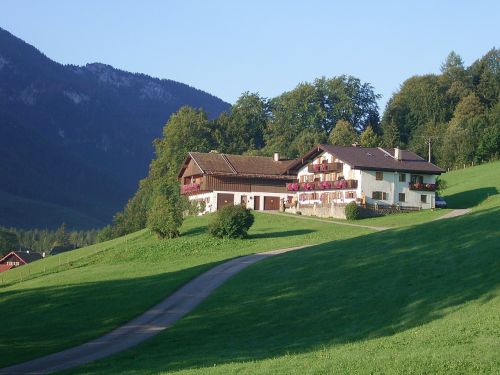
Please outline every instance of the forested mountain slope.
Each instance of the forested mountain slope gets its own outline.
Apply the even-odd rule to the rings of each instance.
[[[142,74],[135,74],[119,70],[107,65],[96,63],[83,66],[65,66],[51,60],[33,47],[0,28],[0,191],[22,198],[63,206],[93,218],[89,224],[110,221],[112,214],[121,208],[128,197],[136,190],[139,179],[146,175],[148,165],[153,155],[152,141],[161,134],[161,130],[171,114],[184,105],[204,109],[212,118],[229,108],[229,104],[207,93],[178,82],[153,78]],[[22,217],[30,216],[31,212],[7,211],[0,201],[0,225],[8,226],[13,222],[22,224]],[[71,217],[60,217],[60,221],[71,221]]]

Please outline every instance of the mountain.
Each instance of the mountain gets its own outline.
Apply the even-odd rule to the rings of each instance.
[[[31,209],[29,203],[19,205],[6,198],[0,199],[0,225],[25,227],[36,226],[53,226],[64,221],[71,227],[85,228],[109,222],[113,214],[120,209],[137,188],[138,181],[146,175],[148,165],[153,155],[152,141],[161,134],[161,130],[171,114],[184,105],[204,109],[212,119],[231,106],[212,95],[184,84],[170,80],[153,78],[143,74],[130,73],[99,63],[88,64],[84,66],[63,65],[51,60],[35,48],[0,27],[0,197],[14,197],[15,201],[36,202],[37,209]],[[38,207],[58,207],[45,212]]]

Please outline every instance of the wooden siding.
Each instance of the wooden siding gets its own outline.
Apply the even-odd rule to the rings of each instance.
[[[187,177],[195,176],[203,174],[203,173],[201,170],[192,159],[191,159],[182,176],[182,178]]]
[[[213,176],[208,175],[204,177],[203,190],[216,191],[252,192],[265,192],[286,193],[286,181],[282,180],[271,180],[247,178]]]

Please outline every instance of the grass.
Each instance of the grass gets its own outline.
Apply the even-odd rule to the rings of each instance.
[[[429,212],[401,215],[394,225],[410,225],[380,232],[293,217],[258,214],[249,240],[224,241],[212,239],[203,234],[208,218],[191,218],[183,227],[183,237],[172,241],[158,241],[144,231],[110,242],[76,251],[59,266],[56,256],[38,263],[53,263],[45,273],[35,270],[24,277],[27,281],[17,282],[22,274],[11,273],[0,293],[0,316],[9,323],[0,332],[0,348],[10,353],[0,366],[49,353],[98,336],[141,312],[202,271],[227,258],[259,251],[302,244],[317,244],[313,247],[259,262],[233,277],[193,312],[165,332],[137,347],[120,354],[72,371],[76,373],[123,373],[128,374],[171,373],[330,373],[500,373],[500,272],[500,253],[498,249],[500,206],[500,194],[484,194],[484,188],[500,189],[498,177],[499,162],[482,167],[474,183],[459,184],[472,170],[453,172],[445,175],[450,182],[444,195],[455,205],[478,204],[474,212],[463,217],[414,225],[419,220],[425,221],[434,216]]]
[[[188,218],[182,229],[182,237],[173,240],[159,241],[145,230],[131,235],[45,259],[1,274],[2,286],[0,290],[0,320],[10,323],[0,330],[0,349],[11,354],[0,359],[0,367],[37,357],[87,341],[104,333],[140,314],[196,275],[210,268],[216,263],[236,256],[273,249],[353,237],[368,230],[312,221],[306,223],[290,218],[276,219],[273,215],[257,214],[255,223],[249,232],[250,238],[246,240],[219,240],[205,235],[205,229],[210,217]]]
[[[423,374],[446,373],[500,373],[500,251],[498,247],[500,220],[500,194],[474,199],[475,194],[460,190],[454,181],[463,180],[460,172],[468,174],[474,172],[467,170],[449,173],[450,186],[446,193],[453,203],[470,202],[480,204],[472,213],[461,217],[326,242],[305,250],[286,254],[257,263],[238,274],[220,288],[192,313],[168,330],[139,346],[123,353],[72,371],[72,373],[145,374],[168,373],[196,374],[261,373],[416,373]],[[499,163],[482,167],[479,181],[486,175],[495,176]],[[464,188],[483,194],[483,186],[464,184]],[[498,188],[499,181],[489,178],[492,187]]]
[[[491,201],[499,199],[500,185],[500,161],[494,162],[462,170],[450,172],[443,175],[443,179],[447,182],[447,187],[443,194],[450,208],[464,208],[475,207],[475,209],[481,209],[484,204],[490,205],[497,205]]]

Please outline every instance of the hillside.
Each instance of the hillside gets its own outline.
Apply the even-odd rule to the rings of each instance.
[[[209,94],[178,82],[125,72],[103,64],[96,63],[83,66],[62,65],[49,59],[35,48],[0,28],[0,163],[0,191],[23,199],[62,206],[78,212],[80,216],[88,216],[92,219],[83,227],[92,225],[96,222],[108,222],[113,214],[118,211],[137,188],[138,181],[146,175],[148,165],[153,155],[152,141],[159,136],[170,115],[184,105],[205,109],[211,118],[229,108],[229,104]],[[13,217],[1,215],[3,204],[0,200],[0,225],[9,226],[14,222],[28,228],[31,223],[22,219],[31,215],[31,209]],[[57,222],[70,221],[65,215],[61,215]]]
[[[169,329],[142,345],[121,354],[74,371],[78,373],[161,373],[181,371],[191,373],[291,373],[318,372],[365,373],[370,372],[393,373],[453,372],[460,373],[497,372],[500,368],[497,354],[500,349],[499,312],[500,306],[500,256],[497,245],[500,222],[500,162],[444,174],[449,186],[444,195],[453,204],[461,205],[465,198],[477,205],[472,213],[458,218],[408,225],[413,217],[420,221],[421,213],[401,214],[403,227],[378,232],[311,220],[258,214],[249,240],[213,240],[204,233],[209,217],[189,218],[184,225],[182,238],[162,242],[153,238],[145,231],[48,259],[3,274],[0,317],[11,322],[1,333],[1,348],[11,350],[12,356],[3,359],[0,367],[73,345],[105,332],[136,315],[196,275],[224,259],[252,252],[304,244],[316,246],[259,262],[233,277],[193,312]],[[475,197],[487,187],[490,196]],[[370,219],[370,225],[377,225],[377,219]],[[26,321],[39,322],[27,326]]]

